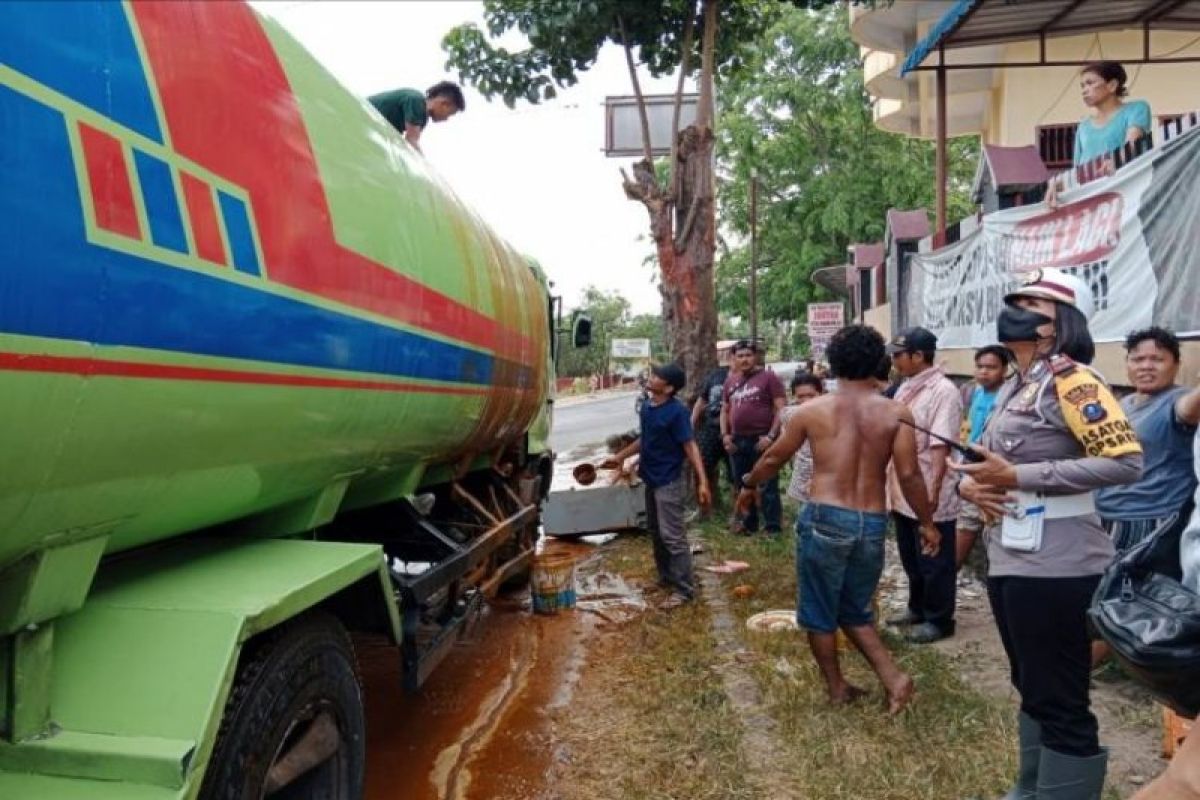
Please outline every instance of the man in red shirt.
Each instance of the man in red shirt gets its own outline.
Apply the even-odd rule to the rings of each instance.
[[[723,445],[732,458],[735,487],[740,490],[742,477],[751,471],[759,457],[778,437],[781,421],[780,412],[786,403],[786,393],[783,384],[774,373],[759,366],[757,362],[757,349],[753,341],[741,340],[733,347],[733,367],[724,387],[720,424]],[[782,512],[777,475],[760,483],[762,520],[765,533],[780,534]],[[743,517],[735,511],[733,528],[735,533],[756,533],[759,527],[759,508],[756,504]]]

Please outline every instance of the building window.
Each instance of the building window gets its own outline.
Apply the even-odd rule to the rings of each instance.
[[[1052,172],[1061,171],[1073,167],[1076,128],[1077,123],[1067,123],[1041,126],[1037,128],[1037,137],[1039,154],[1047,169]]]

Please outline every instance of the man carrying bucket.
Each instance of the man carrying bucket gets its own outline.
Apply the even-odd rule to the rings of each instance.
[[[684,524],[685,480],[682,467],[686,457],[697,477],[697,499],[703,509],[709,506],[711,498],[703,464],[694,438],[688,410],[675,396],[686,384],[684,369],[675,364],[653,365],[647,385],[649,400],[640,409],[640,437],[602,464],[603,468],[614,469],[633,454],[640,453],[639,474],[646,487],[647,525],[652,537],[659,585],[672,592],[659,608],[673,608],[693,600],[695,591],[691,552]]]

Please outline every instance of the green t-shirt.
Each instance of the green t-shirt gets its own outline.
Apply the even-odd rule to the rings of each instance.
[[[428,121],[425,94],[419,90],[408,88],[403,88],[370,96],[369,100],[385,118],[402,134],[406,132],[406,124],[411,124],[423,129]]]

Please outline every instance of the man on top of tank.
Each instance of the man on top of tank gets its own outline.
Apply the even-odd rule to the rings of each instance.
[[[419,142],[424,129],[429,121],[442,122],[465,109],[465,99],[461,89],[455,82],[441,81],[422,93],[414,88],[402,88],[374,95],[368,98],[376,108],[404,137],[409,144],[420,152],[421,148]]]

